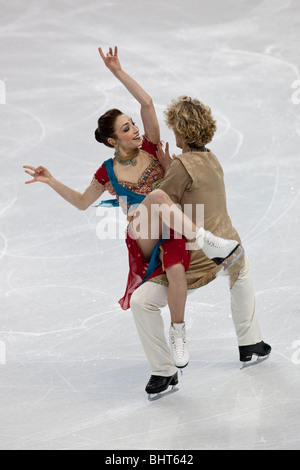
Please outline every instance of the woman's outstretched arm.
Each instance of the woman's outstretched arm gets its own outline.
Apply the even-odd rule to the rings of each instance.
[[[105,190],[104,186],[99,184],[97,188],[92,184],[88,187],[84,193],[78,192],[72,189],[60,182],[52,176],[50,172],[44,167],[40,166],[36,168],[31,166],[26,165],[22,167],[25,168],[25,172],[30,175],[33,179],[25,182],[25,184],[30,184],[36,182],[41,182],[46,184],[56,191],[58,194],[68,202],[80,210],[85,210],[95,202],[102,195]]]
[[[115,76],[127,89],[132,95],[141,105],[141,115],[144,127],[145,134],[150,141],[156,144],[160,142],[160,129],[154,105],[152,99],[146,91],[130,76],[122,69],[118,56],[118,48],[115,46],[114,53],[111,47],[105,56],[100,46],[99,52],[105,64],[108,68]]]

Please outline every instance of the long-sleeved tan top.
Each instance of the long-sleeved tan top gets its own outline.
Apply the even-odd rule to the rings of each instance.
[[[209,149],[207,152],[190,152],[184,153],[174,158],[164,178],[157,187],[166,192],[175,203],[180,205],[182,210],[184,210],[184,205],[192,205],[194,209],[191,217],[194,223],[199,226],[199,220],[195,207],[197,204],[204,205],[204,228],[217,236],[229,239],[233,239],[241,243],[240,236],[233,226],[227,211],[227,205],[223,170],[217,158]],[[217,266],[214,262],[207,258],[201,250],[192,250],[190,267],[186,273],[188,285],[188,289],[193,289],[206,285],[214,279],[222,266]],[[231,288],[234,284],[240,271],[244,266],[244,256],[230,268]],[[165,274],[151,280],[168,286],[167,278]]]

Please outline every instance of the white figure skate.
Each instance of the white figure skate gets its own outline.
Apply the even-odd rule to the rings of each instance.
[[[196,242],[199,247],[207,257],[213,261],[218,265],[223,265],[225,270],[227,270],[237,262],[244,254],[244,249],[237,241],[233,240],[229,240],[214,236],[212,233],[201,228],[197,233],[196,238]]]
[[[170,326],[169,334],[171,351],[175,366],[181,369],[186,367],[189,363],[190,355],[187,347],[185,322],[178,324],[175,323]]]

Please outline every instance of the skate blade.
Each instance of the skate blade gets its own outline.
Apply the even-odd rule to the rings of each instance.
[[[148,400],[151,402],[156,401],[164,397],[174,393],[180,390],[177,387],[173,385],[171,389],[164,392],[161,392],[157,394],[149,394],[148,396]]]
[[[270,353],[269,355],[262,357],[257,356],[257,359],[253,361],[247,362],[243,362],[243,364],[241,368],[239,369],[242,370],[246,368],[250,368],[249,367],[257,365],[267,360],[270,356]]]
[[[235,252],[228,258],[221,263],[223,266],[225,271],[226,270],[227,270],[235,264],[245,253],[245,252],[244,248],[240,245],[238,245]]]
[[[181,372],[181,374],[183,374],[183,370],[189,365],[189,362],[187,363],[186,364],[182,366],[175,364],[174,363],[175,367],[177,367]]]

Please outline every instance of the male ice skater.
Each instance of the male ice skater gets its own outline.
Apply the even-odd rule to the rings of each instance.
[[[156,191],[164,192],[184,210],[184,205],[191,204],[195,207],[198,203],[204,205],[204,227],[219,237],[236,240],[241,243],[238,233],[233,226],[227,210],[225,187],[222,167],[216,157],[206,146],[211,141],[217,127],[209,108],[197,100],[183,96],[171,103],[166,112],[167,124],[175,133],[177,147],[182,148],[182,154],[172,160],[165,177]],[[258,357],[257,362],[267,358],[271,351],[271,347],[263,342],[256,310],[255,295],[247,255],[243,256],[227,270],[207,258],[201,250],[192,250],[190,267],[186,273],[179,262],[178,267],[178,286],[182,285],[183,276],[187,281],[190,293],[214,280],[218,276],[224,276],[228,279],[231,297],[231,310],[238,341],[240,360],[244,363],[249,363],[254,355]],[[168,304],[167,291],[167,279],[164,274],[141,285],[133,294],[131,300],[131,307],[140,339],[150,366],[152,375],[146,389],[149,397],[156,398],[178,383],[178,370],[175,366],[170,349],[165,336],[161,310]],[[186,343],[185,323],[171,326],[170,335],[171,347],[176,347],[176,342],[181,346]],[[160,158],[170,159],[169,155],[160,148]],[[193,211],[193,221],[196,225],[196,212]],[[164,253],[160,254],[163,263]]]

